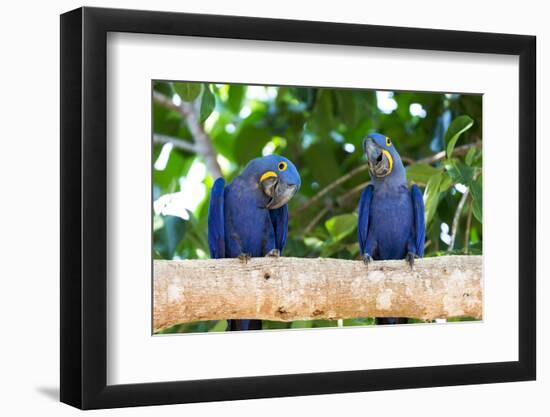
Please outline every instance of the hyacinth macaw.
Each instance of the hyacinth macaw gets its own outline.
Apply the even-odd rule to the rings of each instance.
[[[211,258],[239,258],[244,261],[251,257],[270,256],[280,256],[285,246],[288,227],[288,211],[287,204],[300,187],[301,180],[295,165],[285,157],[270,155],[251,160],[239,176],[226,186],[223,178],[219,178],[215,181],[211,193],[208,217],[208,238]],[[228,330],[254,330],[261,329],[261,320],[242,320],[228,320]]]
[[[412,268],[415,258],[423,256],[425,236],[425,218],[422,192],[416,185],[412,185],[410,191],[407,185],[406,172],[400,157],[392,143],[391,139],[378,133],[374,133],[367,136],[363,141],[363,150],[367,157],[369,170],[371,177],[371,182],[362,193],[359,204],[358,235],[360,251],[363,261],[367,264],[373,260],[406,259]],[[406,318],[377,318],[377,324],[394,324],[407,322]]]

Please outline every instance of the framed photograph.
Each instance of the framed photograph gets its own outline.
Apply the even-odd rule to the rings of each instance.
[[[535,36],[112,9],[82,8],[61,15],[61,401],[85,409],[534,380],[536,375],[536,277]]]

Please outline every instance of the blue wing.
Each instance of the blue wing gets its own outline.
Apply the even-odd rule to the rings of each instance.
[[[288,226],[288,208],[286,204],[278,209],[269,210],[269,212],[274,231],[276,247],[280,252],[282,254],[286,241]]]
[[[360,252],[362,255],[365,254],[367,244],[369,221],[369,212],[372,199],[373,193],[374,188],[372,184],[365,188],[365,189],[362,193],[359,204],[358,232],[358,239],[360,248]]]
[[[224,192],[225,182],[223,178],[218,178],[214,183],[211,192],[208,216],[208,240],[210,252],[212,258],[225,258],[225,245],[224,222]]]
[[[412,185],[411,192],[412,200],[413,204],[414,220],[414,239],[416,247],[416,253],[419,257],[423,257],[424,250],[425,236],[425,212],[422,194],[420,190],[416,185]]]

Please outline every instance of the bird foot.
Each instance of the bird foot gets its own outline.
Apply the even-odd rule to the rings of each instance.
[[[272,249],[264,256],[269,257],[273,257],[277,258],[281,256],[281,254],[279,250],[277,249]]]
[[[251,255],[246,253],[242,253],[240,254],[239,254],[238,258],[242,263],[247,264],[247,262],[251,259]]]
[[[367,267],[368,269],[368,265],[372,262],[373,262],[373,258],[368,254],[366,253],[361,256],[361,258],[363,262]]]
[[[411,269],[412,270],[414,266],[414,260],[419,257],[415,254],[411,252],[408,252],[405,259],[406,261],[409,265]]]

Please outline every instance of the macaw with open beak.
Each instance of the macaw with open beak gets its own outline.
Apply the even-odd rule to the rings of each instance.
[[[409,189],[407,183],[406,172],[401,159],[390,138],[378,133],[374,133],[367,136],[363,141],[363,150],[367,157],[369,170],[371,177],[371,182],[362,193],[359,204],[358,231],[358,238],[362,259],[367,264],[373,260],[406,259],[412,268],[415,258],[423,256],[425,237],[425,217],[423,197],[419,188],[415,184]],[[406,323],[408,319],[400,318],[377,318],[377,324],[389,324]]]

